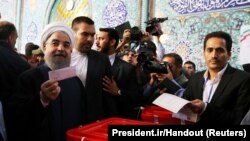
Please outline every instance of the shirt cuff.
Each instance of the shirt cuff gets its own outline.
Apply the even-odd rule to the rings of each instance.
[[[49,104],[50,103],[43,100],[44,99],[41,91],[40,92],[40,101],[42,104],[44,108],[48,106]]]

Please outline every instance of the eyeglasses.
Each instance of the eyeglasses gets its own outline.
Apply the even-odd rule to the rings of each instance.
[[[58,40],[52,40],[51,42],[47,42],[44,44],[48,44],[53,47],[58,47],[61,43],[63,47],[66,48],[70,48],[71,46],[70,42],[64,41],[66,42],[62,42]]]

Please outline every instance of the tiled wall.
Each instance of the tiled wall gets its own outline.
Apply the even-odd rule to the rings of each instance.
[[[232,36],[233,41],[232,56],[230,62],[231,65],[241,69],[241,65],[239,63],[239,50],[240,28],[243,24],[250,24],[250,2],[244,1],[240,1],[230,0],[226,1],[222,0],[212,1],[208,1],[192,0],[192,4],[190,1],[164,0],[155,0],[155,17],[169,17],[169,20],[161,24],[163,29],[164,33],[161,38],[167,53],[170,52],[176,52],[181,55],[184,61],[190,60],[195,62],[199,70],[205,69],[205,63],[203,57],[203,40],[205,35],[213,31],[221,30],[230,33]]]
[[[212,31],[221,30],[225,31],[231,34],[233,39],[232,57],[230,61],[231,65],[240,68],[239,59],[239,51],[240,27],[244,24],[250,24],[250,1],[220,0],[178,0],[153,0],[153,10],[152,10],[154,17],[168,17],[169,19],[161,24],[164,33],[161,38],[162,43],[166,49],[166,53],[171,52],[177,52],[182,56],[184,61],[189,60],[193,61],[196,63],[198,70],[203,70],[205,67],[203,56],[203,40],[206,34]],[[141,7],[146,0],[17,0],[0,0],[0,11],[2,18],[15,23],[19,32],[19,38],[17,47],[20,52],[24,52],[24,45],[29,42],[39,43],[41,30],[48,22],[57,21],[64,21],[69,25],[74,17],[81,15],[90,16],[95,22],[97,32],[99,27],[114,27],[127,21],[129,21],[132,26],[138,26],[144,22],[142,17],[145,7]]]

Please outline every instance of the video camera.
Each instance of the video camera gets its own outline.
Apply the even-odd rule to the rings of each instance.
[[[167,62],[161,63],[157,63],[155,60],[155,54],[156,48],[155,44],[151,41],[142,41],[139,46],[138,53],[139,53],[137,59],[138,64],[142,67],[143,71],[147,73],[163,73],[167,74],[168,73],[167,68],[168,64],[169,65]]]
[[[160,24],[161,23],[169,19],[168,18],[168,17],[164,18],[152,18],[151,20],[144,22],[147,24],[146,31],[150,33],[151,35],[156,36],[161,35],[163,34],[163,30],[162,32]]]

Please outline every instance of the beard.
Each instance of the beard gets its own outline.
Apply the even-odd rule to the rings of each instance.
[[[76,43],[76,45],[75,45],[77,50],[82,53],[86,53],[90,52],[91,48],[92,48],[93,44],[92,42],[89,42],[85,43]]]
[[[70,66],[71,58],[70,56],[55,55],[51,56],[46,56],[45,54],[44,58],[45,56],[46,63],[49,67],[50,68],[53,70],[55,70],[63,68],[68,67]]]
[[[108,54],[109,50],[110,50],[109,43],[110,42],[106,43],[101,49],[100,52],[105,53],[103,54]]]

